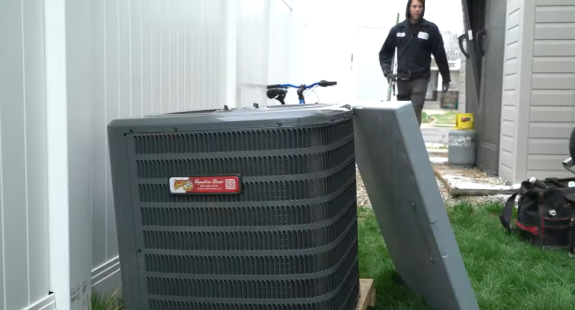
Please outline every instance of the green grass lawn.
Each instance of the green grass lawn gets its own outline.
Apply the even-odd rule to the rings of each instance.
[[[519,240],[516,236],[507,234],[499,222],[498,216],[501,209],[501,205],[491,205],[476,207],[461,205],[451,208],[448,212],[464,262],[481,309],[506,310],[514,309],[529,310],[550,310],[575,309],[575,259],[569,258],[566,251],[556,251],[540,250]],[[377,309],[411,310],[429,309],[419,297],[414,295],[395,278],[394,268],[390,259],[377,223],[371,209],[359,208],[359,248],[361,278],[374,278],[377,294]]]
[[[464,262],[481,309],[506,310],[518,309],[525,310],[560,310],[575,309],[575,259],[568,257],[566,251],[544,251],[523,243],[515,236],[507,234],[503,229],[498,218],[501,208],[500,204],[477,207],[461,205],[450,208],[448,212]],[[377,294],[376,309],[413,310],[428,309],[422,299],[412,293],[396,279],[394,270],[377,223],[371,209],[359,208],[358,212],[359,222],[359,249],[361,278],[374,278]],[[123,306],[116,300],[115,296],[99,296],[95,293],[91,299],[90,310],[124,310]]]
[[[457,111],[451,111],[441,114],[427,114],[428,113],[427,111],[425,117],[422,116],[422,122],[426,123],[431,121],[436,125],[451,125],[455,126],[455,122]]]

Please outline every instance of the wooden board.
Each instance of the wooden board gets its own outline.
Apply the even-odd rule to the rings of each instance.
[[[360,293],[359,300],[357,305],[356,310],[364,310],[375,307],[376,296],[374,283],[374,279],[360,279]]]

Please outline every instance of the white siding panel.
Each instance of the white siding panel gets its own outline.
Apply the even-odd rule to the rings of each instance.
[[[529,139],[529,146],[528,150],[530,155],[563,155],[567,152],[568,148],[568,139]]]
[[[515,43],[519,41],[519,32],[520,28],[516,26],[512,28],[507,31],[507,36],[506,41],[508,45],[511,44]]]
[[[575,41],[571,40],[544,40],[540,41],[534,41],[534,56],[573,56],[573,51],[575,48]]]
[[[504,91],[509,90],[513,90],[517,89],[518,80],[518,76],[515,74],[511,74],[509,75],[505,75],[503,79],[503,89]]]
[[[528,164],[531,170],[554,171],[560,171],[565,169],[562,166],[562,162],[566,157],[559,155],[530,155],[528,158]]]
[[[571,90],[575,89],[575,73],[534,73],[532,77],[532,90]]]
[[[536,8],[536,12],[535,23],[575,23],[575,7],[571,5],[569,6],[539,6]]]
[[[511,137],[514,137],[515,133],[514,131],[515,129],[515,125],[513,121],[503,120],[502,121],[501,131],[502,135],[503,135]]]
[[[549,23],[547,24],[536,24],[535,29],[535,40],[570,40],[575,39],[575,23]]]
[[[520,0],[508,0],[507,9],[510,15],[511,14],[517,11],[521,8],[521,2],[524,2]]]
[[[508,150],[502,149],[500,153],[500,164],[504,166],[509,168],[514,166],[514,160],[513,153]]]
[[[500,168],[499,174],[505,176],[505,178],[509,180],[513,180],[515,176],[515,159],[514,152],[516,148],[516,142],[514,138],[506,135],[502,133],[500,143],[500,163],[499,170]]]
[[[573,6],[573,1],[571,0],[536,0],[536,4],[538,7],[551,6]]]
[[[573,106],[575,103],[575,90],[532,90],[532,106],[550,105],[557,106]]]
[[[511,42],[513,43],[508,43],[505,50],[505,59],[507,60],[517,58],[518,56],[520,46],[519,46],[518,42]]]
[[[549,139],[561,138],[568,139],[573,129],[571,122],[561,123],[552,122],[548,123],[530,123],[530,132],[529,134],[530,138]]]
[[[503,120],[512,121],[514,120],[516,111],[514,106],[506,106],[504,105],[502,109],[502,116],[501,116]]]
[[[503,135],[501,139],[502,143],[501,144],[501,149],[506,151],[508,154],[508,156],[512,156],[514,148],[514,142],[513,137]],[[511,160],[507,162],[507,163],[509,167],[512,167],[512,160]]]
[[[520,17],[520,11],[516,8],[508,7],[507,27],[508,33],[513,29],[519,29]],[[517,2],[519,1],[514,1]]]
[[[506,105],[507,106],[517,106],[518,101],[517,92],[514,88],[510,90],[504,90],[503,92],[502,105],[502,109],[504,109]]]
[[[512,58],[504,61],[504,71],[507,76],[517,74],[518,72],[518,65],[517,58]]]
[[[39,0],[33,1],[8,0],[0,4],[0,84],[0,267],[0,309],[28,309],[38,302],[48,298],[49,285],[47,179],[47,158],[45,85],[44,38],[44,2]]]
[[[549,72],[562,73],[570,73],[575,74],[575,57],[534,57],[533,62],[533,73],[545,73]]]
[[[570,123],[573,122],[573,107],[567,106],[558,106],[560,107],[552,106],[532,106],[530,111],[531,115],[530,120],[532,122],[566,122]]]
[[[556,176],[558,171],[562,171],[561,162],[568,154],[568,141],[575,119],[575,5],[574,1],[552,0],[537,0],[536,5],[534,29],[535,33],[532,83],[529,134],[528,163],[527,169],[529,173],[544,176]]]

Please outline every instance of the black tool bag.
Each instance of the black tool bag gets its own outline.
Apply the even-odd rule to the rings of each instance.
[[[546,178],[543,182],[548,186],[563,188],[571,187],[572,185],[575,186],[575,178]]]
[[[569,249],[571,254],[575,254],[575,187],[563,187],[563,183],[551,178],[543,181],[537,181],[539,185],[535,185],[528,181],[523,181],[519,190],[508,199],[500,215],[501,224],[510,232],[517,231],[524,240],[541,248],[556,249]],[[514,229],[510,225],[514,207],[514,201],[519,194],[517,217]]]

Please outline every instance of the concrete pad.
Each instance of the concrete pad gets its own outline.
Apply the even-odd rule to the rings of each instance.
[[[504,180],[495,176],[491,176],[477,168],[471,168],[455,167],[448,164],[446,156],[444,157],[431,153],[430,158],[435,175],[442,181],[452,196],[479,196],[502,195],[509,195],[515,193],[519,188],[520,184],[510,185]]]

